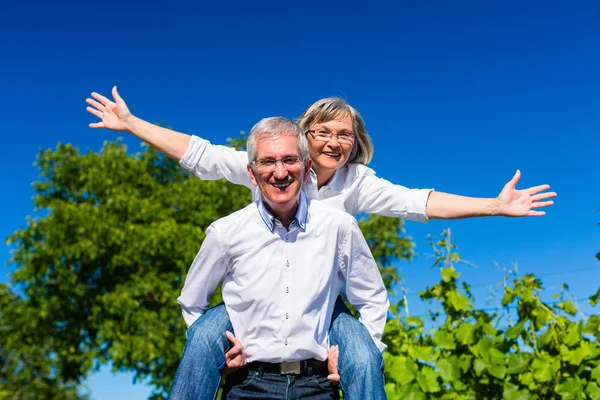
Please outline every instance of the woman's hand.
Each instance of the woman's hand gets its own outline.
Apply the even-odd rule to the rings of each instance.
[[[90,105],[85,109],[90,113],[101,119],[101,122],[91,123],[88,125],[92,128],[105,128],[117,131],[122,131],[131,132],[130,122],[133,117],[126,104],[119,94],[115,85],[112,90],[112,95],[114,99],[114,102],[99,93],[94,92],[90,95],[94,98],[86,98],[86,103]]]
[[[497,198],[499,202],[498,213],[500,215],[511,217],[532,216],[542,216],[546,214],[544,211],[536,211],[536,209],[553,205],[555,201],[540,201],[556,197],[556,192],[545,192],[550,186],[546,184],[532,187],[525,189],[517,190],[516,186],[520,178],[521,174],[518,169],[514,176],[505,186]]]

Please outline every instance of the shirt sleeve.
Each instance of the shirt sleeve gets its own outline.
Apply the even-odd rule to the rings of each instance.
[[[359,321],[366,327],[379,350],[383,352],[387,346],[381,341],[386,322],[389,303],[387,292],[379,270],[365,239],[357,224],[356,220],[352,220],[350,228],[340,246],[341,266],[341,272],[346,281],[346,293],[348,300],[360,313]]]
[[[195,322],[195,320],[207,311],[209,307],[209,299],[217,286],[227,273],[227,256],[219,239],[216,227],[212,223],[206,231],[206,236],[199,251],[192,264],[188,272],[181,294],[177,300],[182,309],[183,316],[188,328]]]
[[[211,144],[209,141],[192,135],[188,148],[179,163],[184,168],[192,172],[194,175],[203,180],[210,180],[225,179],[235,184],[243,185],[252,189],[255,188],[250,180],[246,167],[248,162],[246,151],[239,151],[229,147]]]
[[[396,185],[384,179],[378,177],[372,174],[366,174],[358,183],[355,200],[355,214],[362,213],[375,214],[388,217],[402,218],[415,221],[424,222],[428,222],[429,220],[426,215],[426,207],[428,198],[430,193],[433,189],[410,189],[400,185]]]

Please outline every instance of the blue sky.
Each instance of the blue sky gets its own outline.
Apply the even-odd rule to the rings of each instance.
[[[450,228],[463,257],[480,268],[460,267],[483,307],[488,285],[502,279],[494,263],[509,267],[516,261],[521,272],[539,273],[547,288],[558,291],[561,281],[569,283],[574,297],[584,299],[596,290],[600,281],[600,264],[594,257],[600,245],[600,185],[600,96],[600,5],[596,2],[375,2],[334,4],[305,2],[285,5],[281,2],[167,3],[71,3],[67,6],[25,1],[0,6],[0,116],[4,151],[0,163],[0,178],[4,183],[0,232],[4,237],[25,224],[25,217],[32,214],[31,183],[38,176],[31,164],[40,148],[56,147],[57,142],[70,142],[82,149],[99,150],[103,141],[117,138],[115,133],[86,127],[94,118],[86,113],[84,100],[92,90],[107,94],[115,83],[134,114],[153,122],[163,120],[178,130],[199,135],[220,144],[268,115],[295,117],[318,98],[334,95],[344,97],[363,114],[375,145],[375,157],[370,166],[382,177],[407,187],[431,187],[448,192],[481,197],[495,197],[518,167],[522,172],[521,188],[548,182],[560,195],[546,217],[521,219],[492,218],[407,224],[407,233],[414,238],[419,255],[413,263],[400,265],[405,284],[413,294],[434,281],[435,272],[430,269],[425,236]],[[143,399],[149,389],[131,385],[131,376],[101,371],[88,382],[95,399]],[[421,312],[416,296],[411,296],[411,311]],[[9,250],[0,251],[0,262],[8,262]],[[136,151],[140,142],[134,138],[125,140]],[[584,312],[592,312],[582,301]]]

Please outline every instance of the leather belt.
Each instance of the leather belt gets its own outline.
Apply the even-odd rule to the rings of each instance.
[[[261,368],[263,373],[270,373],[286,375],[301,375],[305,376],[320,375],[328,375],[327,361],[321,361],[314,359],[309,359],[307,360],[291,362],[273,363],[262,362],[258,361],[247,364],[249,370],[259,371]]]

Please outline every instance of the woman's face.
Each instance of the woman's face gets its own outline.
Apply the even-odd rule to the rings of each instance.
[[[310,156],[313,162],[313,168],[317,174],[324,174],[329,179],[337,169],[341,167],[347,162],[354,145],[354,139],[352,131],[353,126],[351,117],[347,115],[338,119],[325,122],[316,123],[311,125],[307,134]],[[319,131],[332,133],[331,137],[327,141],[319,140]],[[353,140],[348,140],[349,135]]]

